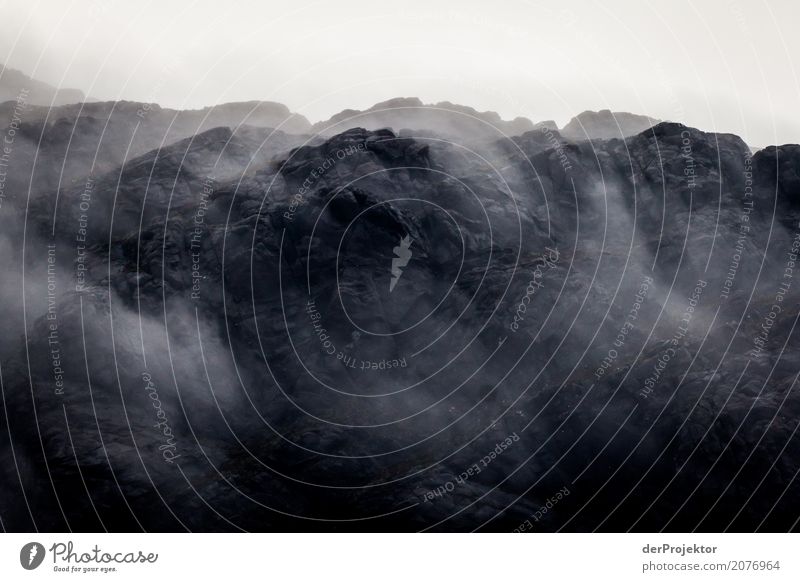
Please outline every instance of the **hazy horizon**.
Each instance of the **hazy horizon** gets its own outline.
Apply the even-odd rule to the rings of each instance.
[[[227,102],[259,100],[280,102],[315,123],[345,109],[363,109],[395,97],[417,97],[426,103],[447,101],[499,113],[504,120],[521,116],[536,121],[554,120],[560,127],[581,111],[609,109],[680,122],[708,131],[735,133],[754,146],[800,142],[800,124],[795,113],[800,95],[800,84],[790,56],[800,52],[800,39],[789,30],[800,9],[788,1],[752,5],[722,0],[696,5],[689,1],[669,5],[577,2],[556,10],[537,2],[514,1],[488,12],[475,2],[462,3],[457,9],[414,1],[398,6],[378,6],[359,1],[333,5],[304,1],[288,7],[274,2],[219,6],[206,1],[165,5],[79,0],[68,6],[51,1],[24,3],[14,0],[0,3],[9,33],[0,38],[0,62],[56,87],[79,89],[93,99],[152,102],[174,109],[195,109]]]

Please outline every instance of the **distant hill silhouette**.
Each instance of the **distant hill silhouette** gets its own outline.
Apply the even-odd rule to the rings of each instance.
[[[657,124],[660,120],[646,116],[625,112],[612,112],[608,109],[599,111],[585,111],[569,121],[559,132],[566,138],[575,141],[590,139],[601,139],[624,138],[635,135]]]

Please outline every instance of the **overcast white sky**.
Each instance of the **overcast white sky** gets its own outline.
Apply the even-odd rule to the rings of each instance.
[[[500,112],[505,119],[521,115],[537,120],[554,119],[561,125],[581,110],[609,108],[680,121],[703,129],[737,133],[753,145],[800,142],[800,33],[800,3],[795,0],[632,1],[460,1],[408,0],[400,2],[360,1],[240,1],[0,0],[0,61],[53,85],[78,88],[97,99],[122,99],[156,102],[168,107],[193,108],[224,102],[259,99],[281,101],[315,122],[345,108],[363,108],[394,96],[417,96],[427,103],[446,100]]]

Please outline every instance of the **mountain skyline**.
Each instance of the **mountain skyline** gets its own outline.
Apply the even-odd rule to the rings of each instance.
[[[295,122],[282,130],[294,133],[314,133],[335,131],[341,123],[353,118],[364,119],[370,127],[376,124],[375,117],[391,115],[390,110],[395,110],[397,120],[403,119],[410,109],[446,109],[481,118],[512,135],[519,135],[535,128],[545,126],[558,129],[557,123],[550,120],[531,120],[520,116],[510,121],[502,119],[495,111],[477,111],[471,107],[455,104],[447,101],[433,104],[426,104],[416,97],[396,97],[376,104],[362,111],[347,108],[327,118],[313,121],[295,112],[291,112],[287,106],[280,103],[258,100],[219,103],[196,110],[185,109],[176,111],[208,112],[211,118],[222,110],[239,109],[243,120],[247,116],[250,125],[264,125],[257,122],[259,108],[264,106],[285,111],[273,111],[275,115],[295,116]],[[0,104],[15,100],[22,90],[26,91],[25,103],[41,107],[75,105],[86,103],[111,103],[115,101],[103,101],[85,96],[81,90],[54,87],[27,75],[20,71],[3,66],[0,70]],[[586,111],[567,122],[569,138],[580,135],[580,118],[596,112]],[[170,110],[157,103],[151,103],[151,109]],[[392,123],[377,121],[378,127],[390,127]],[[81,109],[73,107],[72,111],[75,115]],[[602,114],[611,113],[605,109]],[[625,135],[631,132],[623,131]],[[347,125],[345,129],[353,126]]]
[[[573,115],[560,125],[551,119],[532,119],[519,115],[513,118],[503,118],[494,110],[479,111],[467,105],[444,101],[436,103],[424,103],[419,97],[392,97],[361,110],[346,108],[325,118],[314,121],[278,102],[255,100],[225,102],[196,109],[173,110],[200,114],[208,113],[209,121],[204,121],[204,127],[214,127],[213,120],[221,110],[239,109],[242,121],[247,117],[249,125],[266,126],[258,120],[258,110],[265,107],[285,111],[285,119],[292,118],[282,130],[291,133],[326,133],[331,136],[335,131],[358,127],[356,119],[360,119],[366,129],[389,127],[396,129],[432,129],[445,137],[448,133],[440,127],[427,127],[420,121],[407,127],[394,127],[390,118],[402,119],[408,109],[446,109],[479,119],[510,136],[519,135],[534,129],[546,128],[557,129],[562,137],[574,140],[632,136],[662,120],[645,114],[606,109],[594,110],[588,109]],[[95,99],[78,89],[58,88],[33,78],[18,70],[3,65],[0,69],[0,104],[16,99],[22,87],[30,88],[25,102],[40,107],[49,106],[52,101],[54,106],[77,105],[84,103],[121,103],[127,100],[108,101]],[[781,143],[748,143],[754,151],[768,146],[800,143],[800,134],[797,141]],[[171,111],[156,102],[140,102],[150,108]],[[217,126],[227,126],[224,122]]]
[[[470,125],[469,121],[457,125],[457,131],[451,133],[435,120],[439,111],[450,111],[473,119],[471,137],[493,138],[503,135],[516,136],[535,130],[556,130],[561,138],[573,141],[630,137],[662,121],[645,115],[627,112],[604,110],[586,110],[574,116],[561,126],[552,120],[533,120],[520,116],[513,119],[502,119],[496,111],[478,111],[471,107],[446,101],[437,103],[424,103],[418,97],[397,97],[373,105],[364,110],[344,109],[328,118],[313,122],[281,103],[262,101],[228,102],[193,110],[173,110],[154,103],[134,103],[123,101],[99,101],[85,96],[78,90],[53,87],[29,77],[22,72],[4,67],[0,72],[0,109],[14,101],[25,87],[25,103],[41,109],[27,118],[55,120],[63,117],[90,116],[99,111],[101,117],[109,113],[117,105],[128,109],[138,105],[137,114],[158,114],[195,119],[199,125],[191,128],[194,133],[215,127],[234,127],[241,124],[277,128],[286,133],[330,135],[356,127],[371,129],[390,128],[395,130],[412,129],[422,131],[432,131],[443,137],[464,138],[464,127]],[[58,111],[48,111],[51,101]],[[765,148],[750,144],[752,151]],[[190,135],[188,127],[181,137]]]
[[[800,146],[769,147],[752,155],[742,139],[665,121],[628,138],[552,142],[556,129],[532,130],[509,139],[487,140],[466,125],[467,142],[357,127],[327,136],[291,134],[249,126],[192,131],[199,119],[153,108],[140,118],[141,103],[93,103],[88,108],[108,117],[66,117],[46,126],[36,119],[19,122],[0,215],[5,273],[0,312],[7,332],[0,346],[5,396],[0,445],[0,513],[9,530],[89,531],[380,530],[512,531],[568,482],[571,495],[537,524],[540,530],[788,531],[795,528],[797,397],[791,389],[800,363],[793,323],[800,315],[800,291],[791,286],[770,334],[760,336],[791,252],[798,248]],[[392,256],[403,239],[412,252],[398,278]],[[469,465],[499,449],[479,475],[462,477]],[[460,111],[435,110],[464,124]],[[740,231],[744,212],[753,231]]]

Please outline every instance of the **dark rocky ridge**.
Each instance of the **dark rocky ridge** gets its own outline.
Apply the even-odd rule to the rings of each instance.
[[[319,141],[258,129],[214,129],[125,161],[96,171],[85,244],[85,289],[76,292],[77,242],[86,159],[93,148],[78,149],[72,186],[62,186],[55,235],[51,235],[55,193],[45,181],[27,206],[18,195],[0,209],[9,256],[25,262],[28,330],[20,319],[21,276],[3,291],[6,327],[25,342],[2,347],[5,406],[23,483],[39,529],[95,530],[102,523],[114,530],[367,529],[512,530],[568,483],[572,494],[538,525],[542,530],[723,530],[787,530],[796,520],[798,451],[793,439],[800,417],[792,382],[800,368],[794,324],[800,312],[800,283],[791,288],[761,357],[748,355],[774,300],[798,226],[800,146],[786,145],[751,154],[741,138],[662,123],[627,139],[570,142],[555,131],[532,128],[510,140],[483,136],[469,149],[435,135],[354,128]],[[55,395],[45,290],[47,244],[56,244],[58,325],[65,371],[64,395]],[[178,442],[181,467],[163,462],[142,375],[152,377]],[[32,530],[13,461],[4,463],[0,509],[6,528]],[[687,331],[647,399],[640,394],[679,327],[699,278],[706,283]],[[654,283],[615,360],[599,379],[595,373],[609,353],[645,277]],[[511,435],[520,437],[478,474],[428,502],[425,494],[452,482]],[[389,292],[393,247],[407,234],[414,253],[394,291]],[[406,366],[374,370],[348,367],[338,352],[362,362],[406,361]],[[541,281],[515,331],[510,328],[531,280]],[[744,192],[753,186],[748,236],[741,237]],[[313,322],[320,321],[337,352],[330,355]],[[739,254],[732,286],[722,298],[734,255]],[[554,249],[559,257],[542,271],[541,257]],[[23,223],[29,232],[24,250],[16,234]],[[11,458],[11,444],[1,440],[3,460]],[[35,403],[39,421],[34,425],[26,417]],[[79,135],[93,137],[79,119]]]
[[[446,101],[434,104],[424,104],[419,98],[395,98],[375,105],[363,111],[349,109],[336,114],[326,121],[320,121],[312,126],[314,133],[331,136],[353,128],[364,128],[373,130],[387,128],[399,131],[404,129],[429,131],[441,137],[460,140],[497,139],[505,135],[509,136],[518,135],[534,129],[534,125],[528,118],[518,117],[510,121],[503,120],[495,111],[480,112],[470,107],[451,103]]]

